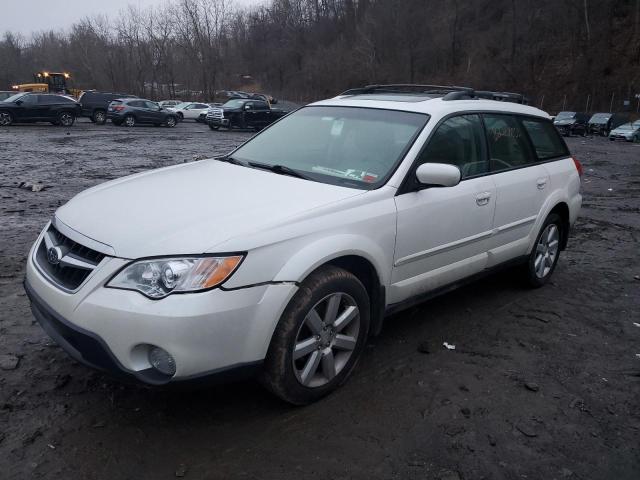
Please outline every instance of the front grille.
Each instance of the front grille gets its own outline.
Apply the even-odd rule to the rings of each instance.
[[[207,118],[222,118],[224,117],[223,112],[223,110],[218,108],[214,108],[216,109],[210,109],[207,114]]]
[[[75,291],[89,276],[106,255],[84,246],[72,240],[61,233],[51,224],[43,236],[43,237],[36,251],[35,260],[37,265],[52,283],[67,291]]]

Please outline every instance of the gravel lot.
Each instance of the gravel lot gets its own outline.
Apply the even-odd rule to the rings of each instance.
[[[322,476],[333,479],[598,479],[640,479],[640,331],[640,321],[640,146],[594,138],[569,140],[570,148],[585,166],[583,212],[550,285],[538,290],[521,289],[508,271],[390,318],[380,337],[373,339],[356,372],[342,389],[320,403],[304,408],[288,407],[251,382],[196,391],[165,391],[121,384],[76,363],[48,339],[32,317],[22,285],[26,252],[57,207],[88,186],[135,172],[224,153],[252,133],[213,132],[198,123],[182,123],[174,129],[142,127],[130,129],[81,123],[67,130],[42,124],[0,129],[0,479],[54,478],[79,479],[168,479],[182,476],[195,479],[303,479]],[[46,188],[36,192],[17,187],[20,182],[41,182]],[[456,345],[455,351],[443,348],[444,341]]]

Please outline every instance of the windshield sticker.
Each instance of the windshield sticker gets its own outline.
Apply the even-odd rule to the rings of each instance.
[[[339,170],[327,167],[321,166],[312,166],[312,171],[329,175],[336,176],[359,181],[367,183],[373,183],[377,181],[379,175],[373,173],[355,169]]]
[[[340,136],[343,128],[344,126],[344,120],[335,120],[332,125],[331,131],[331,135],[334,136]]]

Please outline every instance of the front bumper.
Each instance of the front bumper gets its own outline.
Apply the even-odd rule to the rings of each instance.
[[[208,118],[207,119],[207,123],[214,126],[219,126],[228,127],[230,123],[230,121],[228,118],[210,117]]]
[[[632,135],[616,134],[610,134],[609,136],[610,140],[620,140],[631,141],[633,140],[633,136]]]
[[[244,375],[259,367],[265,357],[275,327],[285,307],[297,289],[296,285],[285,283],[263,285],[232,290],[216,289],[200,293],[171,295],[161,300],[151,300],[136,292],[107,288],[103,286],[126,261],[108,256],[75,293],[64,292],[42,275],[35,265],[33,251],[28,257],[25,287],[31,301],[34,315],[45,331],[75,359],[94,368],[151,384],[163,384],[212,377],[225,379],[230,375],[240,372]],[[171,378],[152,369],[147,357],[149,346],[158,346],[169,352],[176,361],[176,374]]]

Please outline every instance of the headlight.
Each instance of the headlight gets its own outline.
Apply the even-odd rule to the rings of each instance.
[[[107,283],[107,287],[137,291],[151,298],[156,299],[162,298],[172,293],[196,292],[208,289],[219,285],[232,275],[244,257],[238,254],[237,256],[214,257],[188,257],[151,259],[137,261],[127,266],[117,274]]]

